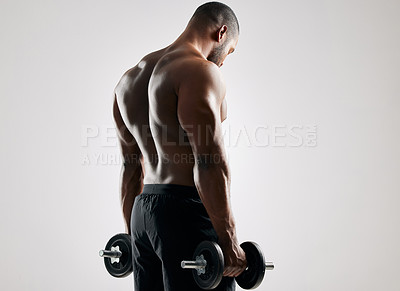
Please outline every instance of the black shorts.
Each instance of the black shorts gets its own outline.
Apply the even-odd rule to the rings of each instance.
[[[202,240],[209,240],[217,242],[217,236],[207,213],[197,192],[196,187],[170,184],[145,184],[141,194],[136,197],[131,216],[131,228],[133,248],[133,267],[134,285],[136,291],[190,291],[201,290],[194,281],[192,271],[181,268],[181,260],[191,260],[196,247]],[[224,277],[220,285],[214,290],[223,291],[230,291],[235,290],[234,278]]]

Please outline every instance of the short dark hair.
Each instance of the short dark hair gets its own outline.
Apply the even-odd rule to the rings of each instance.
[[[235,35],[239,35],[239,23],[237,18],[233,10],[228,6],[222,3],[218,2],[208,2],[198,7],[189,22],[200,22],[207,25],[214,24],[226,24],[228,27],[233,29],[234,35],[230,34],[228,29],[228,35],[229,33],[231,38]]]

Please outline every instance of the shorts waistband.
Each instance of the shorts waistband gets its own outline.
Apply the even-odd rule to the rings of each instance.
[[[174,184],[144,184],[144,186],[142,192],[144,194],[168,194],[179,195],[187,197],[195,198],[199,198],[199,195],[195,186],[191,186]]]

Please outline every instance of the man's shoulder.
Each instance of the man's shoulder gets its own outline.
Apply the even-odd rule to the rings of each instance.
[[[119,81],[116,87],[116,91],[118,89],[120,90],[125,89],[130,86],[132,86],[139,82],[147,82],[150,75],[158,61],[162,57],[164,49],[152,52],[146,55],[133,67],[124,72]]]
[[[217,65],[203,58],[199,57],[185,57],[180,60],[176,62],[176,66],[172,69],[179,73],[183,81],[206,81],[210,80],[221,81],[222,76],[220,70]]]
[[[179,74],[176,78],[176,91],[178,95],[188,93],[186,94],[192,95],[194,91],[199,92],[197,93],[203,92],[201,94],[205,92],[215,92],[219,96],[225,96],[225,83],[223,79],[222,75],[218,66],[211,62],[203,58],[193,58],[191,59],[187,59],[181,62],[178,69]]]
[[[184,67],[188,70],[201,73],[211,73],[211,74],[215,73],[219,73],[219,69],[217,65],[206,59],[202,57],[194,55],[195,56],[189,55],[188,56],[182,57],[180,62],[178,63],[183,67]]]

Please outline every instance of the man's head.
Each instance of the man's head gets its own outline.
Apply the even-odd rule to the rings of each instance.
[[[213,62],[221,67],[226,57],[226,56],[234,51],[238,41],[239,33],[239,24],[236,16],[232,9],[223,3],[215,2],[208,2],[198,7],[189,22],[190,25],[205,34],[205,37],[210,40],[212,48],[210,53],[207,57],[208,60]]]

